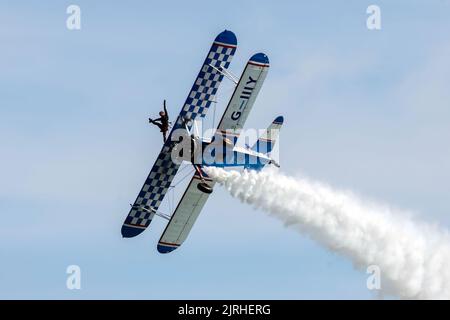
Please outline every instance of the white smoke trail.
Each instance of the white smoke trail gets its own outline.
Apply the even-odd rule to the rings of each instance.
[[[337,191],[323,184],[302,179],[294,179],[273,171],[263,171],[259,173],[252,171],[237,172],[214,168],[206,168],[207,173],[224,186],[235,197],[246,203],[252,204],[256,208],[261,208],[283,221],[285,225],[294,227],[330,249],[351,259],[355,267],[364,269],[371,265],[377,265],[381,271],[381,289],[383,293],[409,299],[450,299],[450,239],[448,232],[427,224],[416,222],[404,212],[363,200],[349,192]]]

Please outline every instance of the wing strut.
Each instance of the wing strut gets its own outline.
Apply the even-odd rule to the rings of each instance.
[[[167,220],[170,220],[171,216],[168,215],[156,210],[153,208],[152,207],[135,205],[130,204],[131,207],[137,209],[139,209],[148,213],[153,213],[158,216]]]
[[[211,64],[208,65],[220,73],[225,76],[230,80],[236,85],[238,84],[238,79],[229,71],[221,66],[218,68],[214,66]]]

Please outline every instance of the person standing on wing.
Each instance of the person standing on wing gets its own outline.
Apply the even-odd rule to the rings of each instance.
[[[149,123],[153,124],[159,127],[161,132],[162,132],[163,136],[164,143],[166,142],[167,136],[167,132],[169,128],[169,118],[166,106],[166,100],[164,100],[164,111],[159,111],[160,118],[158,118],[154,120],[150,118],[149,119]]]

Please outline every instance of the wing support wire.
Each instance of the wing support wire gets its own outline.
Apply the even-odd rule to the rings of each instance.
[[[225,76],[230,80],[236,85],[238,84],[238,80],[236,76],[234,75],[229,71],[221,66],[219,66],[219,68],[216,67],[211,64],[208,65],[220,73]]]
[[[142,210],[149,213],[153,213],[158,216],[167,220],[170,220],[171,216],[163,213],[154,209],[154,208],[146,206],[141,206],[137,205],[133,206],[132,204],[129,205],[133,208],[134,208]]]

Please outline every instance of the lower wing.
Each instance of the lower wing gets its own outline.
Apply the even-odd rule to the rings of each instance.
[[[161,253],[168,253],[178,248],[186,239],[192,227],[200,213],[208,198],[209,194],[201,191],[196,186],[203,181],[201,179],[196,173],[192,178],[175,211],[165,229],[158,243],[157,250]],[[204,180],[208,181],[211,188],[215,183],[210,179],[204,176]]]

